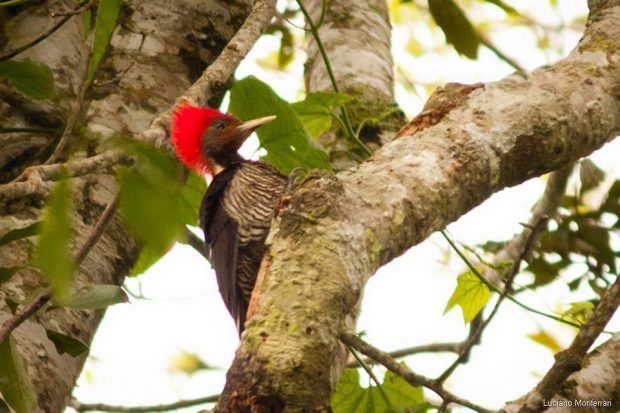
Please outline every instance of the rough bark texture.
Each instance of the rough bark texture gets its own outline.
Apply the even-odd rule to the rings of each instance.
[[[356,126],[370,118],[377,119],[385,115],[379,123],[368,127],[362,131],[361,137],[372,150],[376,149],[393,137],[392,132],[403,123],[402,112],[394,111],[396,107],[393,94],[394,82],[393,62],[391,52],[391,30],[388,5],[385,0],[341,0],[326,2],[326,11],[323,22],[319,29],[319,34],[332,67],[334,76],[341,92],[348,94],[355,99],[347,105],[352,123]],[[306,89],[310,92],[320,91],[332,93],[333,87],[324,60],[313,37],[307,32],[308,50],[308,59],[306,65]],[[328,132],[321,137],[321,142],[331,153],[334,170],[341,170],[355,165],[345,141],[333,132]],[[304,3],[316,25],[320,22],[323,0],[305,0]]]
[[[620,14],[620,1],[591,3],[592,11],[584,37],[568,58],[526,76],[514,75],[497,82],[470,87],[448,86],[460,97],[455,104],[437,104],[413,121],[411,132],[386,145],[360,166],[334,175],[312,173],[285,201],[271,230],[268,253],[259,276],[260,289],[253,318],[249,321],[219,405],[223,411],[279,411],[296,412],[329,411],[330,394],[342,370],[338,340],[339,334],[355,316],[363,286],[376,269],[479,204],[496,191],[558,168],[591,152],[616,136],[620,129]]]
[[[383,111],[387,105],[394,103],[393,90],[393,64],[390,47],[391,29],[387,2],[382,0],[342,1],[327,2],[327,8],[323,23],[320,27],[319,34],[329,57],[338,85],[344,92],[373,103]],[[312,37],[308,35],[308,61],[306,67],[307,90],[315,91],[333,91],[333,87],[316,43]],[[322,0],[308,0],[303,2],[315,23],[319,23],[322,9]]]
[[[620,334],[616,333],[612,338],[590,353],[584,361],[583,366],[579,371],[572,374],[564,383],[558,394],[553,399],[545,401],[548,407],[546,413],[576,413],[580,412],[597,413],[616,413],[620,404],[620,361],[618,356],[620,352]],[[518,400],[510,403],[502,411],[506,413],[517,413],[523,405],[527,395]],[[593,401],[599,402],[598,405],[593,405]]]
[[[109,137],[140,133],[187,88],[219,53],[242,23],[251,6],[250,0],[197,2],[141,1],[123,1],[120,26],[116,29],[109,52],[98,74],[102,86],[94,86],[87,95],[73,138],[70,159],[80,159],[92,155]],[[38,412],[62,412],[86,358],[58,354],[46,336],[44,326],[90,343],[102,315],[102,311],[74,311],[55,309],[29,319],[12,333],[17,349],[23,357],[38,397]],[[19,55],[17,59],[28,57],[45,63],[53,69],[58,95],[54,102],[33,102],[18,94],[1,82],[0,91],[3,95],[0,110],[3,127],[60,127],[74,108],[88,56],[88,46],[84,41],[81,22],[79,16],[70,19],[62,28],[38,45]],[[75,285],[89,283],[121,283],[136,257],[138,249],[117,215],[112,221],[102,238],[82,264]],[[112,200],[116,187],[114,173],[109,165],[72,180],[75,208],[72,219],[76,230],[75,247],[79,247],[105,207]],[[0,182],[8,182],[28,166],[40,163],[50,154],[56,143],[50,135],[0,134]],[[65,11],[74,6],[74,2],[53,1],[24,7],[6,25],[4,50],[11,50],[53,23],[46,10]],[[0,204],[0,235],[14,229],[28,226],[39,219],[43,203],[38,190],[36,196],[26,196]],[[22,301],[37,288],[46,285],[46,280],[34,270],[22,269],[9,281],[0,285],[0,324],[11,315],[4,298]],[[2,246],[0,253],[0,267],[28,265],[35,238],[28,238]],[[45,181],[42,188],[49,189],[54,185]]]

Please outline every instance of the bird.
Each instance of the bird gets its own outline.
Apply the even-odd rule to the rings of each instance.
[[[184,100],[173,113],[171,127],[171,141],[177,156],[183,164],[197,173],[211,178],[199,210],[199,224],[204,233],[207,255],[215,272],[221,296],[236,325],[239,336],[244,331],[249,303],[265,248],[265,242],[276,208],[288,185],[288,177],[273,166],[265,162],[245,159],[237,152],[245,140],[259,127],[274,120],[276,116],[268,116],[242,122],[232,114],[206,107],[195,107]]]

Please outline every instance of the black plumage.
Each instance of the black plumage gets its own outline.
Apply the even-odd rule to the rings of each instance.
[[[236,323],[239,334],[243,331],[250,299],[265,248],[265,242],[277,204],[287,186],[287,178],[275,168],[263,162],[242,160],[239,156],[238,162],[229,162],[225,169],[214,176],[203,199],[200,211],[200,225],[205,235],[205,242],[216,274],[220,292],[225,304]]]

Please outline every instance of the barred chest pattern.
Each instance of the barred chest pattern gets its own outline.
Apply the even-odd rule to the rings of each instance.
[[[205,240],[210,252],[212,264],[216,272],[219,286],[224,302],[236,323],[240,334],[243,330],[249,302],[265,248],[265,242],[277,203],[287,188],[287,178],[276,169],[264,162],[243,161],[229,167],[215,176],[203,200],[200,213],[201,220],[200,224],[205,234]]]

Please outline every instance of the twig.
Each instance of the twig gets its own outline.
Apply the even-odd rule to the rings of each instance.
[[[425,377],[414,372],[406,366],[402,365],[388,354],[380,350],[365,342],[354,334],[350,333],[345,333],[340,336],[341,341],[369,357],[375,360],[394,373],[409,383],[414,386],[423,386],[428,388],[437,394],[443,399],[445,403],[455,403],[467,407],[480,413],[491,413],[491,410],[486,409],[460,397],[443,388],[442,384],[436,380]]]
[[[89,8],[93,7],[93,4],[87,3],[71,11],[62,14],[58,13],[54,14],[52,12],[51,17],[59,16],[63,17],[55,24],[48,29],[38,35],[32,40],[5,53],[0,56],[0,61],[7,60],[23,52],[39,43],[51,35],[61,27],[73,16]]]
[[[443,383],[454,371],[461,363],[469,357],[469,353],[481,336],[483,332],[493,319],[502,303],[511,291],[513,282],[520,269],[520,264],[524,258],[530,252],[534,242],[547,220],[542,217],[529,232],[528,236],[520,256],[515,260],[510,273],[507,279],[495,305],[487,318],[475,329],[472,327],[473,334],[471,334],[456,360],[445,370],[437,380]]]
[[[115,212],[116,212],[118,200],[118,194],[115,194],[112,200],[108,204],[100,216],[99,219],[88,235],[84,242],[74,256],[74,260],[76,267],[80,265],[85,258],[99,240],[103,234],[105,229],[113,217]]]
[[[103,81],[94,80],[93,82],[93,86],[96,87],[102,87],[120,81],[120,80],[125,73],[126,73],[135,65],[136,61],[132,61],[126,68],[121,70],[114,75],[113,77],[107,80]],[[142,45],[144,42],[145,37],[143,35],[142,39],[142,43],[139,48],[139,50],[141,49]]]
[[[49,301],[51,297],[51,287],[47,287],[44,291],[39,294],[36,298],[25,306],[21,306],[16,310],[15,314],[0,326],[0,343],[4,342],[15,328],[22,324],[23,322],[35,313]]]
[[[445,231],[440,231],[440,232],[448,242],[453,249],[465,263],[474,275],[489,289],[494,292],[501,293],[500,289],[488,281],[484,276],[467,258],[463,253],[450,238]],[[508,294],[505,298],[524,309],[533,313],[552,319],[556,321],[580,329],[581,325],[564,319],[560,317],[552,315],[536,309],[525,304]]]
[[[452,343],[436,343],[417,346],[409,347],[389,352],[390,357],[397,359],[421,353],[433,353],[442,352],[459,353],[465,342],[456,342]],[[357,360],[353,360],[347,363],[347,367],[354,368],[361,366]],[[367,364],[371,365],[376,363],[374,359],[364,358],[363,361]]]
[[[21,133],[38,134],[36,133],[43,134],[54,134],[58,132],[58,130],[54,128],[39,128],[33,127],[35,128],[21,127],[2,127],[0,124],[0,134],[9,133]]]
[[[150,406],[137,406],[133,407],[123,406],[116,406],[99,403],[94,404],[82,403],[76,399],[72,399],[70,402],[70,406],[78,412],[99,411],[129,413],[139,413],[162,412],[170,411],[182,408],[195,406],[201,404],[217,402],[219,395],[213,395],[200,398],[188,400],[181,400],[173,403]]]
[[[620,304],[620,276],[617,276],[615,282],[604,294],[589,319],[583,326],[569,347],[565,350],[556,354],[554,364],[532,392],[527,397],[518,413],[535,413],[544,410],[544,402],[552,399],[569,375],[580,369],[582,361],[587,352],[614,314]]]
[[[532,214],[527,224],[532,227],[543,217],[553,215],[560,205],[566,190],[568,179],[572,172],[574,164],[570,164],[551,173],[543,193],[541,197],[532,209]],[[523,231],[513,238],[496,254],[494,259],[495,263],[514,261],[519,257],[529,236],[529,231]],[[500,285],[501,274],[489,267],[485,267],[482,274],[495,285]]]
[[[79,14],[87,9],[95,7],[95,3],[87,2],[81,2],[86,4],[82,5],[84,6],[71,10],[69,10],[61,12],[52,12],[49,14],[53,17],[66,16],[71,16]]]
[[[185,232],[186,236],[186,243],[204,257],[207,261],[211,262],[211,258],[205,249],[205,245],[203,240],[201,239],[195,234],[190,230],[187,227]]]
[[[475,321],[480,319],[478,317],[472,321],[469,333],[467,338],[460,342],[442,343],[435,343],[409,347],[389,352],[389,356],[396,359],[422,353],[434,353],[443,352],[460,354],[476,332],[480,324]],[[348,363],[346,367],[353,368],[359,367],[359,363],[355,360]],[[364,358],[363,361],[368,364],[371,365],[376,363],[376,361],[368,358]]]
[[[53,180],[63,173],[67,173],[69,177],[81,176],[105,168],[120,164],[130,164],[134,160],[120,149],[112,149],[88,158],[72,160],[65,163],[32,166],[23,171],[22,174],[7,184],[0,185],[0,200],[6,201],[29,195],[45,195],[49,187],[43,183],[46,181]]]
[[[345,344],[347,347],[350,353],[355,359],[357,362],[364,370],[375,384],[382,396],[385,402],[389,409],[393,409],[392,405],[380,382],[370,367],[357,353],[357,352],[351,345]]]
[[[0,326],[0,343],[4,341],[15,329],[42,307],[52,298],[52,290],[50,285],[32,301],[26,305],[18,308],[13,316]],[[112,218],[116,209],[117,197],[116,195],[111,202],[105,208],[94,227],[91,230],[84,242],[74,255],[74,261],[77,267],[82,262],[98,241]]]
[[[523,74],[527,74],[527,70],[517,63],[516,61],[505,54],[490,41],[486,36],[481,33],[477,33],[481,44],[488,48],[490,50],[501,60],[502,60],[519,72]]]

